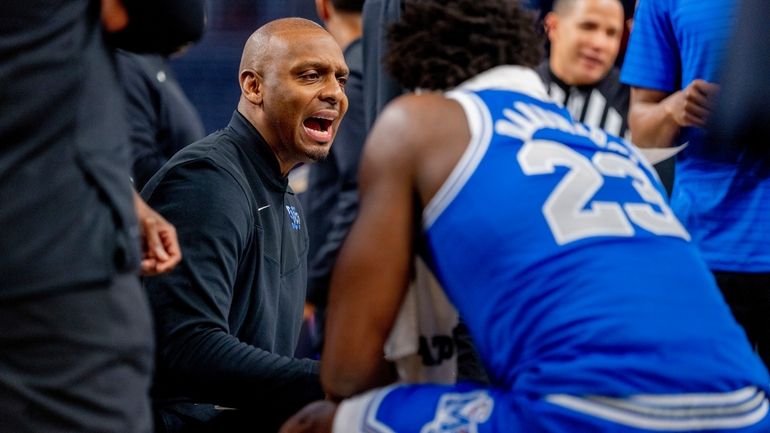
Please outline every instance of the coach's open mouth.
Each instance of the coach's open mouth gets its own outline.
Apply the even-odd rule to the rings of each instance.
[[[333,123],[338,115],[336,111],[330,110],[322,110],[315,113],[303,121],[303,126],[307,134],[314,140],[323,143],[331,141],[333,134]]]

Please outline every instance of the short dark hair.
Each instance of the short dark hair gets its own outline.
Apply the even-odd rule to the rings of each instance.
[[[554,0],[552,8],[552,11],[559,15],[564,15],[570,13],[576,2],[576,0]],[[635,8],[635,0],[617,0],[623,8],[624,14],[624,19],[628,19],[633,17],[633,13]]]
[[[536,16],[522,7],[517,0],[407,0],[401,19],[390,27],[388,34],[388,49],[384,59],[385,67],[402,86],[411,89],[445,90],[456,86],[468,79],[490,68],[506,64],[534,67],[543,60],[543,38],[536,30]]]
[[[359,13],[362,11],[364,0],[332,0],[331,2],[335,9],[339,11],[346,12],[350,12]]]
[[[552,11],[559,15],[562,15],[570,11],[574,5],[574,0],[554,0],[552,6]]]

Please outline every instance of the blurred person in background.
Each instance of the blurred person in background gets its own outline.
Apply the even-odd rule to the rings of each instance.
[[[626,25],[630,28],[632,20],[623,21],[625,4],[619,0],[557,0],[552,11],[545,15],[544,24],[550,45],[549,57],[536,69],[553,100],[568,109],[574,118],[591,126],[599,127],[612,134],[631,139],[628,127],[628,117],[630,87],[620,82],[620,71],[617,66],[619,54],[623,45],[623,37],[627,35]],[[667,159],[654,166],[669,195],[671,191],[673,180],[673,159]]]
[[[151,52],[179,46],[179,41],[198,38],[203,28],[203,2],[167,0],[158,2],[97,0],[42,0],[34,2],[8,0],[0,8],[0,80],[4,83],[0,92],[0,204],[0,250],[0,396],[0,432],[148,432],[152,430],[149,398],[153,353],[151,324],[147,303],[137,280],[140,269],[146,275],[169,271],[181,258],[174,228],[131,191],[127,121],[121,108],[123,102],[113,58],[114,47]]]
[[[757,158],[767,158],[770,150],[770,112],[770,66],[770,30],[764,19],[770,15],[770,3],[762,0],[743,0],[740,5],[737,18],[728,47],[728,52],[723,68],[722,88],[711,124],[713,133],[711,138],[718,145],[722,143],[731,146],[748,143],[749,151]]]
[[[180,37],[188,36],[188,40],[181,39],[174,45],[164,44],[161,50],[132,52],[120,49],[116,50],[116,58],[121,87],[124,93],[126,102],[126,116],[129,122],[131,152],[133,160],[132,169],[132,181],[136,190],[140,191],[152,175],[175,153],[183,147],[205,136],[203,124],[197,111],[187,97],[177,81],[169,61],[170,57],[180,55],[201,37],[203,30],[202,26],[199,32],[180,33]],[[206,22],[205,10],[206,4],[204,0],[197,0],[189,6],[194,10],[202,11],[199,18]],[[164,9],[162,2],[158,8]],[[157,36],[150,33],[148,37]]]
[[[567,108],[574,118],[591,126],[599,127],[614,135],[625,136],[627,129],[627,117],[629,98],[629,88],[619,82],[619,70],[614,67],[619,51],[624,28],[624,17],[623,6],[620,0],[557,0],[552,11],[545,16],[544,24],[551,46],[549,58],[538,66],[537,71],[554,101]]]
[[[731,0],[707,0],[696,2],[672,2],[665,0],[640,0],[621,77],[622,81],[632,86],[629,120],[634,143],[641,147],[665,147],[689,143],[677,157],[675,182],[671,197],[672,209],[688,230],[712,272],[733,313],[766,364],[770,365],[770,239],[770,161],[764,152],[758,154],[751,149],[767,147],[754,141],[724,142],[709,145],[704,128],[713,112],[719,91],[719,72],[726,57],[728,37],[735,26],[738,2]]]
[[[140,191],[149,179],[168,159],[185,146],[204,137],[204,128],[197,110],[191,103],[177,81],[166,54],[156,53],[147,53],[141,54],[118,50],[116,56],[121,85],[125,94],[130,130],[130,140],[133,159],[132,171],[134,187]]]
[[[364,114],[367,134],[371,129],[376,119],[386,104],[396,97],[403,93],[403,89],[383,67],[383,58],[387,49],[386,30],[389,25],[399,20],[403,5],[403,0],[365,0],[362,11],[363,33],[362,39],[363,49],[363,72],[365,85],[364,90]]]

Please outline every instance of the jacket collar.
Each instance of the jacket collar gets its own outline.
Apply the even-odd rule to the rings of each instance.
[[[288,177],[282,177],[278,160],[272,149],[256,128],[239,112],[235,110],[227,128],[240,137],[242,139],[236,141],[238,146],[255,166],[262,180],[277,190],[287,191],[288,187]]]

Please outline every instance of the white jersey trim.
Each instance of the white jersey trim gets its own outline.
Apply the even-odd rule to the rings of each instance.
[[[377,420],[376,415],[382,401],[385,397],[396,385],[392,385],[382,388],[378,388],[344,400],[340,404],[334,418],[332,428],[332,433],[396,433],[386,425]]]
[[[488,90],[506,90],[521,93],[543,101],[553,102],[547,91],[545,85],[538,74],[533,69],[520,66],[506,65],[502,65],[487,70],[464,82],[456,88],[460,89],[473,91]]]
[[[544,397],[550,403],[612,422],[642,429],[665,431],[692,431],[749,427],[764,419],[768,413],[769,404],[767,395],[761,390],[755,387],[746,387],[733,392],[721,393],[650,395],[639,395],[626,398],[617,398],[598,396],[581,397],[564,394],[555,394]]]
[[[490,115],[483,103],[475,94],[455,90],[446,93],[446,97],[457,101],[462,107],[465,113],[470,131],[471,139],[462,156],[444,183],[426,206],[423,215],[423,225],[426,230],[430,227],[457,195],[478,166],[489,146],[493,129]]]

